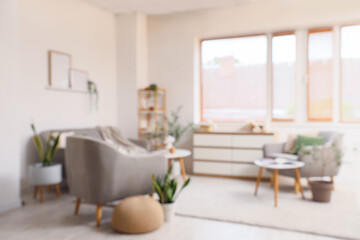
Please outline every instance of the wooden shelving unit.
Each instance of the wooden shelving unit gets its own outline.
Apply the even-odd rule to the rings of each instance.
[[[165,129],[166,125],[166,93],[165,89],[158,88],[156,91],[144,89],[140,89],[138,92],[138,131],[139,139],[145,139],[150,140],[154,149],[158,149],[163,147]]]

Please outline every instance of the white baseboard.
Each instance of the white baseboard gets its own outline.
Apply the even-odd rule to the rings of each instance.
[[[2,213],[8,211],[12,209],[17,208],[21,206],[22,206],[22,201],[20,199],[17,201],[15,201],[0,205],[0,213]]]

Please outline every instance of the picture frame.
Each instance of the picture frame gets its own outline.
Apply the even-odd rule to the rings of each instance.
[[[86,71],[75,69],[71,69],[70,72],[70,86],[72,90],[84,92],[88,92],[88,82],[89,78],[88,76],[88,72]]]
[[[49,86],[52,88],[64,89],[68,89],[71,87],[70,78],[70,72],[72,61],[72,56],[69,54],[57,51],[51,50],[49,52]]]

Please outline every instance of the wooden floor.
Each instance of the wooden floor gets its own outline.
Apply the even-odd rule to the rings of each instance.
[[[288,239],[307,240],[319,240],[332,239],[323,237],[300,233],[231,223],[186,217],[176,216],[173,222],[164,224],[160,229],[152,233],[136,235],[128,235],[116,233],[112,230],[110,221],[112,210],[111,208],[104,208],[102,223],[99,228],[95,227],[95,206],[91,205],[81,204],[78,215],[74,217],[75,198],[65,194],[58,200],[55,193],[46,193],[45,200],[42,204],[33,199],[31,195],[25,197],[26,203],[24,207],[0,214],[0,239],[35,239],[39,240],[58,239],[65,239],[69,240],[76,239],[146,239],[194,239],[198,240],[205,239],[250,239],[255,240],[259,239],[274,240]]]

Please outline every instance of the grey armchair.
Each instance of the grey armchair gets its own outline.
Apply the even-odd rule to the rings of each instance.
[[[115,148],[103,141],[90,137],[75,136],[67,138],[67,146],[65,152],[65,163],[68,180],[69,192],[76,197],[75,215],[78,213],[81,201],[84,200],[89,203],[96,205],[96,223],[99,227],[102,214],[102,206],[106,203],[121,199],[129,196],[141,194],[152,194],[152,188],[151,175],[154,174],[162,177],[166,174],[167,168],[167,161],[164,155],[156,154],[150,154],[142,156],[134,156],[121,154]]]
[[[324,169],[323,165],[312,158],[311,154],[303,156],[294,155],[290,154],[284,152],[285,143],[276,143],[274,144],[268,144],[264,145],[263,149],[264,153],[264,157],[283,157],[291,159],[305,162],[305,166],[300,169],[301,177],[307,178],[314,177],[320,177],[325,176],[330,177],[333,183],[333,177],[337,175],[339,171],[339,166],[334,162],[329,162]],[[324,137],[325,141],[324,148],[330,147],[334,143],[337,147],[342,148],[342,134],[337,132],[322,131],[317,135]],[[291,177],[296,178],[294,171],[290,170],[280,170],[278,174]],[[312,146],[305,146],[306,150],[310,152],[314,150]]]

